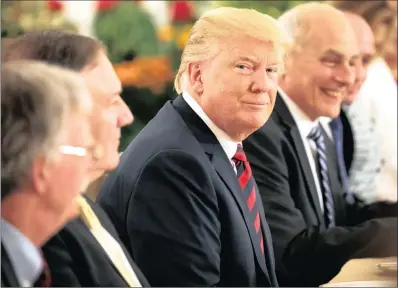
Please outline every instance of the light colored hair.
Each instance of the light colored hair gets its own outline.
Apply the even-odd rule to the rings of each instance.
[[[209,11],[203,14],[195,23],[190,32],[189,38],[182,54],[180,66],[176,76],[174,86],[179,95],[184,88],[183,77],[187,69],[189,63],[192,63],[209,60],[216,56],[220,51],[220,45],[222,42],[231,41],[230,39],[241,39],[245,37],[249,37],[258,40],[271,43],[282,59],[286,50],[290,45],[290,39],[274,18],[251,9],[241,9],[229,7],[221,7]]]
[[[34,159],[40,155],[46,156],[50,161],[54,160],[53,154],[65,130],[68,116],[79,113],[88,115],[91,111],[92,105],[91,97],[81,76],[75,72],[36,61],[20,60],[8,62],[1,67],[2,80],[1,87],[1,141],[2,145],[1,154],[2,159],[1,168],[2,193],[7,193],[18,187],[29,177]]]

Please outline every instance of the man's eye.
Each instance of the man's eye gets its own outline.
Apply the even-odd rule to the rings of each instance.
[[[113,98],[110,104],[112,106],[118,105],[120,103],[121,97],[119,96],[117,96]]]
[[[278,68],[267,68],[266,71],[268,73],[278,73]]]
[[[337,65],[337,61],[329,59],[324,60],[322,62],[326,65],[330,67],[335,67]]]
[[[350,67],[355,67],[356,63],[356,61],[350,61],[349,64]]]
[[[236,66],[238,67],[236,68],[243,69],[241,70],[248,68],[246,65],[241,64]]]

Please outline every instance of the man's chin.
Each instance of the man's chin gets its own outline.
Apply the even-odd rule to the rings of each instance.
[[[106,169],[104,169],[108,172],[114,170],[119,164],[120,160],[120,156],[118,153],[112,157],[110,157],[108,163],[107,161]]]

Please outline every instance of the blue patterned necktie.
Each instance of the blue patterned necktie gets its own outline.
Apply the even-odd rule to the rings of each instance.
[[[316,144],[317,152],[317,158],[319,166],[320,177],[320,181],[323,199],[324,205],[324,213],[327,227],[331,227],[335,226],[334,208],[334,204],[331,189],[327,163],[326,148],[324,141],[324,137],[318,124],[317,126],[312,129],[308,136],[308,138],[312,139]]]
[[[337,157],[337,161],[339,172],[340,179],[345,193],[345,199],[348,204],[352,204],[355,202],[354,197],[350,189],[349,180],[347,173],[347,169],[346,168],[344,159],[343,142],[343,127],[342,122],[340,116],[335,118],[330,122],[330,126],[332,131]]]

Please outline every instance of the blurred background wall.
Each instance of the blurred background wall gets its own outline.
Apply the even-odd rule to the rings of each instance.
[[[1,17],[2,37],[11,37],[30,30],[52,28],[73,31],[100,39],[108,48],[109,56],[123,84],[124,89],[122,96],[132,111],[135,117],[135,123],[123,129],[120,150],[123,151],[130,141],[155,114],[166,101],[177,96],[173,88],[173,81],[175,73],[178,68],[182,50],[188,38],[189,31],[193,23],[205,10],[221,6],[231,6],[245,8],[252,8],[272,16],[277,17],[286,10],[298,4],[307,1],[58,1],[54,0],[40,1],[2,1]]]

